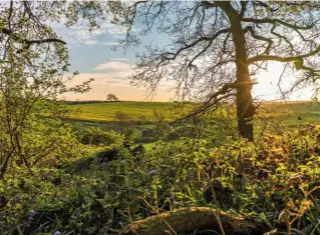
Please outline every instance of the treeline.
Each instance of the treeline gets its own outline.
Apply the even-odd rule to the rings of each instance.
[[[113,101],[97,100],[86,100],[82,101],[61,101],[61,102],[72,105],[83,104],[87,104],[102,103],[119,102],[143,102],[141,101],[129,101],[121,100]],[[172,101],[172,103],[190,104],[197,104],[200,102],[184,101]],[[146,102],[148,102],[147,100]]]
[[[113,101],[97,100],[87,100],[83,101],[62,101],[62,102],[70,105],[83,104],[87,104],[102,103],[118,102],[127,102],[125,101],[119,101],[121,100]]]

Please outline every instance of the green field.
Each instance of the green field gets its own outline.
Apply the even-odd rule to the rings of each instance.
[[[70,117],[72,119],[82,121],[86,121],[101,122],[106,123],[119,121],[116,114],[120,112],[125,114],[125,119],[131,121],[139,121],[145,123],[154,123],[157,119],[155,113],[156,111],[163,116],[166,122],[175,120],[176,119],[187,113],[191,110],[191,104],[179,105],[178,103],[160,102],[134,102],[125,101],[121,102],[101,102],[97,103],[73,104],[69,104],[73,112]]]
[[[125,119],[131,121],[140,122],[146,124],[151,124],[157,121],[155,112],[157,112],[164,116],[164,122],[172,121],[186,114],[192,110],[192,104],[179,105],[178,103],[162,102],[135,102],[125,101],[123,102],[107,102],[78,104],[69,104],[73,112],[70,116],[70,119],[86,124],[99,125],[113,123],[119,121],[117,117],[117,112],[121,112],[125,114]],[[309,121],[320,122],[320,103],[302,102],[290,102],[286,103],[274,102],[264,104],[260,107],[259,112],[265,114],[266,116],[282,122],[286,125],[295,126]]]
[[[291,102],[285,103],[276,102],[272,103],[268,103],[261,106],[260,112],[273,119],[289,127],[294,127],[304,123],[313,122],[320,123],[320,103],[308,102]]]

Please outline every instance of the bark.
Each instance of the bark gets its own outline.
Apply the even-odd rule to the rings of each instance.
[[[153,216],[146,219],[134,222],[125,229],[121,234],[128,235],[132,235],[136,234],[143,235],[153,235],[184,234],[195,230],[208,229],[214,230],[220,233],[220,225],[222,225],[225,234],[232,235],[247,235],[262,234],[269,230],[266,226],[238,217],[232,217],[219,211],[220,224],[217,216],[218,212],[212,208],[202,207],[191,207],[189,208],[183,208]]]
[[[235,45],[236,53],[236,60],[237,72],[236,76],[237,92],[237,98],[236,102],[237,108],[237,113],[238,129],[240,136],[244,137],[253,142],[253,126],[252,122],[254,113],[254,109],[252,97],[251,92],[252,85],[249,72],[249,66],[247,53],[245,36],[245,32],[241,24],[241,15],[231,6],[230,2],[222,2],[220,6],[224,10],[228,17],[231,25],[230,29],[233,39]]]

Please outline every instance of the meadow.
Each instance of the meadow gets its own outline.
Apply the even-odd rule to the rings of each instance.
[[[69,118],[75,125],[107,127],[120,121],[117,117],[117,113],[123,113],[125,120],[130,121],[135,124],[146,125],[158,122],[156,113],[157,113],[163,116],[163,121],[168,123],[176,120],[191,112],[195,106],[194,104],[181,104],[173,102],[155,102],[123,101],[119,102],[96,102],[90,103],[82,102],[68,103],[72,111]],[[259,114],[257,118],[262,116],[279,122],[288,127],[295,127],[303,123],[310,122],[320,123],[320,103],[307,101],[295,102],[267,102],[259,106]]]
[[[81,102],[69,104],[73,112],[70,116],[71,119],[77,120],[81,120],[97,122],[106,122],[104,123],[120,121],[117,117],[117,113],[121,112],[125,114],[124,118],[130,121],[142,122],[146,122],[153,123],[157,121],[156,119],[155,112],[158,112],[163,115],[164,121],[168,122],[173,121],[177,118],[191,110],[192,106],[191,104],[182,104],[171,102],[150,102],[128,101],[122,101],[120,102],[105,102],[81,103]]]

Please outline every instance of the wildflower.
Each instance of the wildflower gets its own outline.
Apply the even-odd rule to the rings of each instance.
[[[56,231],[56,233],[55,231],[53,235],[61,235],[61,232],[60,231]]]
[[[287,207],[291,209],[295,207],[293,206],[295,206],[293,201],[291,200],[287,202]]]
[[[98,160],[98,164],[101,164],[105,162],[103,158],[99,158]]]
[[[33,217],[38,213],[34,210],[31,210],[29,214],[28,221],[29,225],[33,219]]]
[[[299,210],[299,214],[302,215],[312,206],[313,206],[313,202],[309,200],[303,200],[301,203]]]
[[[114,223],[112,219],[111,218],[108,222],[107,229],[108,231],[113,228]]]
[[[302,206],[308,208],[311,206],[313,206],[313,202],[309,200],[303,200],[301,203]]]
[[[169,198],[169,202],[171,207],[175,206],[174,205],[174,195],[171,194]]]
[[[31,210],[29,216],[29,217],[33,217],[38,213],[34,210]]]
[[[11,206],[14,206],[21,201],[19,200],[21,199],[19,195],[15,195],[11,201],[11,203],[10,201]]]

